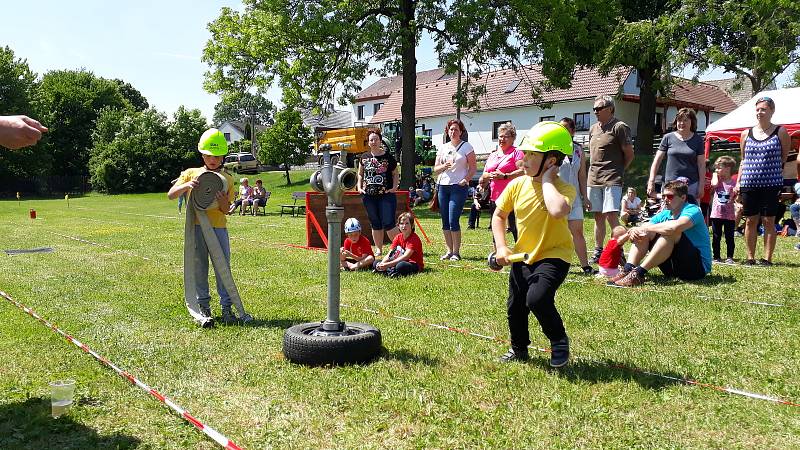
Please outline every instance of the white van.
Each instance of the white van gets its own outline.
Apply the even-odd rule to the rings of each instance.
[[[233,153],[226,156],[224,160],[224,167],[229,170],[239,173],[246,173],[248,172],[257,173],[259,163],[253,155],[245,152],[246,153]]]

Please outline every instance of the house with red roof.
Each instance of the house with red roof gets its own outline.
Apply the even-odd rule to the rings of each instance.
[[[468,139],[478,154],[490,153],[497,145],[497,127],[510,120],[518,129],[516,144],[519,144],[527,129],[539,121],[571,117],[577,122],[577,141],[586,141],[590,125],[596,121],[592,109],[594,98],[599,95],[610,95],[616,99],[616,116],[628,124],[635,136],[639,104],[638,74],[634,68],[620,68],[603,77],[597,70],[586,68],[575,69],[571,88],[543,90],[537,99],[532,93],[546,82],[540,67],[534,65],[515,71],[507,69],[488,72],[481,75],[474,83],[485,86],[485,94],[479,98],[480,107],[474,110],[462,110],[462,118],[468,131]],[[736,108],[736,104],[726,92],[713,84],[678,79],[669,97],[657,99],[657,115],[654,125],[658,135],[670,127],[678,110],[687,107],[694,109],[698,116],[698,130],[703,131],[708,124]],[[445,74],[443,68],[418,72],[417,84],[416,125],[433,138],[434,145],[442,145],[445,137],[444,128],[448,120],[455,117],[456,111],[452,99],[457,89],[456,75]],[[401,120],[402,90],[402,76],[394,76],[380,79],[356,95],[353,105],[353,111],[356,122],[376,124]]]

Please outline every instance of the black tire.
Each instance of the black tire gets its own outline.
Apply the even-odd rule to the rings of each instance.
[[[296,363],[313,366],[324,365],[354,364],[367,362],[375,358],[381,352],[381,335],[378,329],[367,324],[348,322],[345,327],[353,333],[339,336],[316,336],[309,334],[314,330],[320,327],[321,322],[314,322],[295,325],[285,331],[283,339],[283,353],[288,360]]]

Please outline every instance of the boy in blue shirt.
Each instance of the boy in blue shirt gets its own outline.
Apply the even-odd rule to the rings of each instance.
[[[699,280],[711,271],[711,253],[708,230],[699,206],[687,202],[688,186],[680,181],[672,181],[666,184],[663,193],[666,208],[651,219],[649,224],[632,228],[627,232],[633,244],[629,254],[628,262],[620,273],[609,281],[617,286],[630,287],[643,284],[648,270],[658,266],[665,276],[678,278],[682,280]]]

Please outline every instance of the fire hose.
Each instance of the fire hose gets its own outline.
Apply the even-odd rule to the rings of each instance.
[[[198,186],[192,189],[187,203],[184,236],[185,240],[184,251],[184,291],[185,301],[190,314],[196,321],[202,325],[208,322],[210,318],[202,314],[197,297],[195,269],[196,265],[195,247],[203,243],[196,242],[195,225],[195,218],[199,221],[204,241],[206,245],[215,271],[218,275],[238,312],[241,320],[246,323],[254,319],[247,313],[243,305],[235,283],[221,246],[205,211],[219,207],[215,197],[218,192],[227,192],[228,188],[226,178],[217,172],[207,171],[200,174],[197,179]]]

